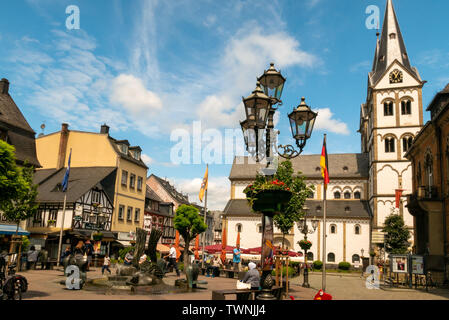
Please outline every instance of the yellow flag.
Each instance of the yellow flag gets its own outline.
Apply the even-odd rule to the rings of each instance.
[[[201,202],[203,201],[204,193],[206,190],[208,186],[208,167],[207,165],[206,170],[201,186],[201,188],[199,194],[199,198]]]

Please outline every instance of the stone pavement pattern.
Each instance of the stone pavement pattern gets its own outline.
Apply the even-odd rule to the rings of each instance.
[[[201,276],[198,279],[208,281],[207,289],[197,290],[196,292],[171,294],[143,295],[117,294],[109,295],[99,292],[87,290],[68,290],[59,281],[67,279],[60,270],[32,270],[20,273],[28,279],[29,288],[22,298],[26,300],[92,300],[211,300],[213,290],[235,289],[237,279],[219,278],[212,278]],[[449,301],[449,291],[432,289],[428,294],[422,290],[370,290],[365,288],[365,280],[358,275],[327,275],[327,292],[331,294],[335,300],[439,300],[444,299]],[[296,300],[312,300],[315,295],[321,287],[321,275],[317,273],[310,273],[309,278],[311,288],[305,288],[301,286],[303,278],[294,278],[291,282],[291,288],[289,294]],[[87,273],[88,279],[102,278],[101,269],[97,268]],[[166,284],[173,285],[178,278],[174,272],[163,278]],[[232,295],[226,299],[233,299]],[[113,268],[112,275],[116,274]]]

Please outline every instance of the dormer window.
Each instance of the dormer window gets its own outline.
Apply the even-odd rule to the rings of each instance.
[[[396,39],[396,33],[392,33],[389,35],[390,39]]]
[[[346,174],[348,171],[349,170],[347,166],[345,166],[344,165],[343,170]]]
[[[128,154],[128,146],[125,144],[120,144],[120,151],[125,154]]]
[[[136,150],[133,151],[133,156],[136,160],[140,160],[140,155],[141,155],[140,151]]]

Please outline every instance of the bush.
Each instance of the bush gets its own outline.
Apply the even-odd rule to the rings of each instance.
[[[288,269],[289,278],[290,277],[295,277],[297,274],[296,270],[293,268],[289,266]],[[286,277],[287,273],[287,269],[284,265],[284,267],[282,267],[282,276],[285,277]],[[272,275],[275,276],[276,272],[275,270],[272,270]]]
[[[349,270],[351,266],[352,265],[348,262],[340,262],[338,266],[338,269],[343,270]]]
[[[178,264],[178,268],[181,272],[184,271],[184,263],[183,262],[179,262]]]
[[[313,262],[313,269],[316,270],[321,270],[323,266],[323,262],[319,260],[317,260]]]

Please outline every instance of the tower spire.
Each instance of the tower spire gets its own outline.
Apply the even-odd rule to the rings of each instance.
[[[387,0],[385,13],[380,41],[378,39],[377,43],[378,49],[376,47],[376,60],[373,64],[373,70],[371,78],[373,84],[377,82],[391,64],[396,60],[403,65],[406,69],[419,78],[417,71],[411,66],[404,41],[402,35],[392,0]]]

